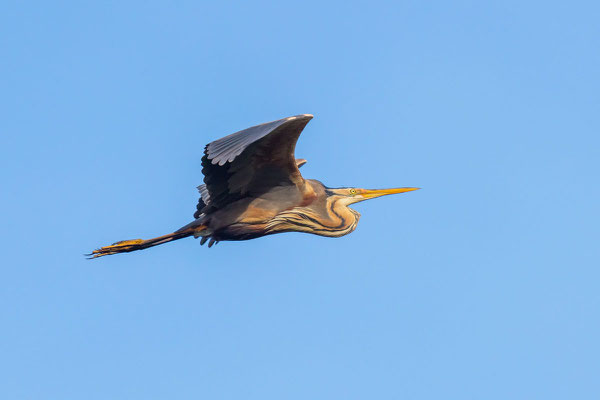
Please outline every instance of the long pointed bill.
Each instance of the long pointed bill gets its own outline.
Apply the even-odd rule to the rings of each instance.
[[[408,187],[403,188],[381,189],[372,190],[364,189],[362,193],[360,193],[364,200],[370,199],[386,195],[402,193],[418,190],[421,188]]]

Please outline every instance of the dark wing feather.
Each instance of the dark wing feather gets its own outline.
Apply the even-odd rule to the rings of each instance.
[[[197,205],[197,210],[194,214],[194,218],[198,218],[202,213],[203,208],[210,202],[210,196],[207,188],[205,184],[202,184],[197,187],[201,197],[200,198]]]
[[[248,196],[256,196],[266,192],[276,186],[289,185],[304,186],[304,180],[300,174],[294,152],[297,140],[304,127],[312,119],[312,115],[306,114],[287,118],[255,126],[235,133],[210,143],[205,148],[202,162],[205,185],[200,185],[201,197],[194,217],[198,218],[201,213],[208,213],[221,208],[233,202]],[[206,190],[206,196],[202,194],[202,190]]]

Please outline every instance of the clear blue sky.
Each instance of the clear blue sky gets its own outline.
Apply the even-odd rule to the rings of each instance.
[[[600,399],[599,189],[600,125],[600,8],[596,2],[511,1],[405,2],[167,2],[8,2],[0,14],[0,92],[2,248],[0,291],[0,387],[5,399]],[[200,160],[205,143],[251,125],[301,113],[315,114],[297,146],[297,156],[310,160],[301,172],[330,186],[386,187],[419,185],[421,191],[369,201],[356,206],[363,216],[356,232],[339,240],[288,233],[247,242],[223,243],[209,250],[191,238],[141,252],[88,261],[81,254],[112,241],[165,234],[191,221],[202,180]]]

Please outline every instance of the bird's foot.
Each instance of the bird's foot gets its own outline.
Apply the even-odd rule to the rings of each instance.
[[[93,251],[92,253],[86,255],[90,259],[101,257],[103,256],[116,254],[131,251],[135,249],[140,244],[145,241],[141,239],[134,239],[132,240],[127,240],[116,242],[111,245],[102,247]]]

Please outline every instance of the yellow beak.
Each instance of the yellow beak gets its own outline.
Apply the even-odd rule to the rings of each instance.
[[[402,193],[418,190],[421,188],[408,187],[403,188],[381,189],[372,190],[364,189],[364,191],[360,194],[365,200],[382,196],[386,195]]]

